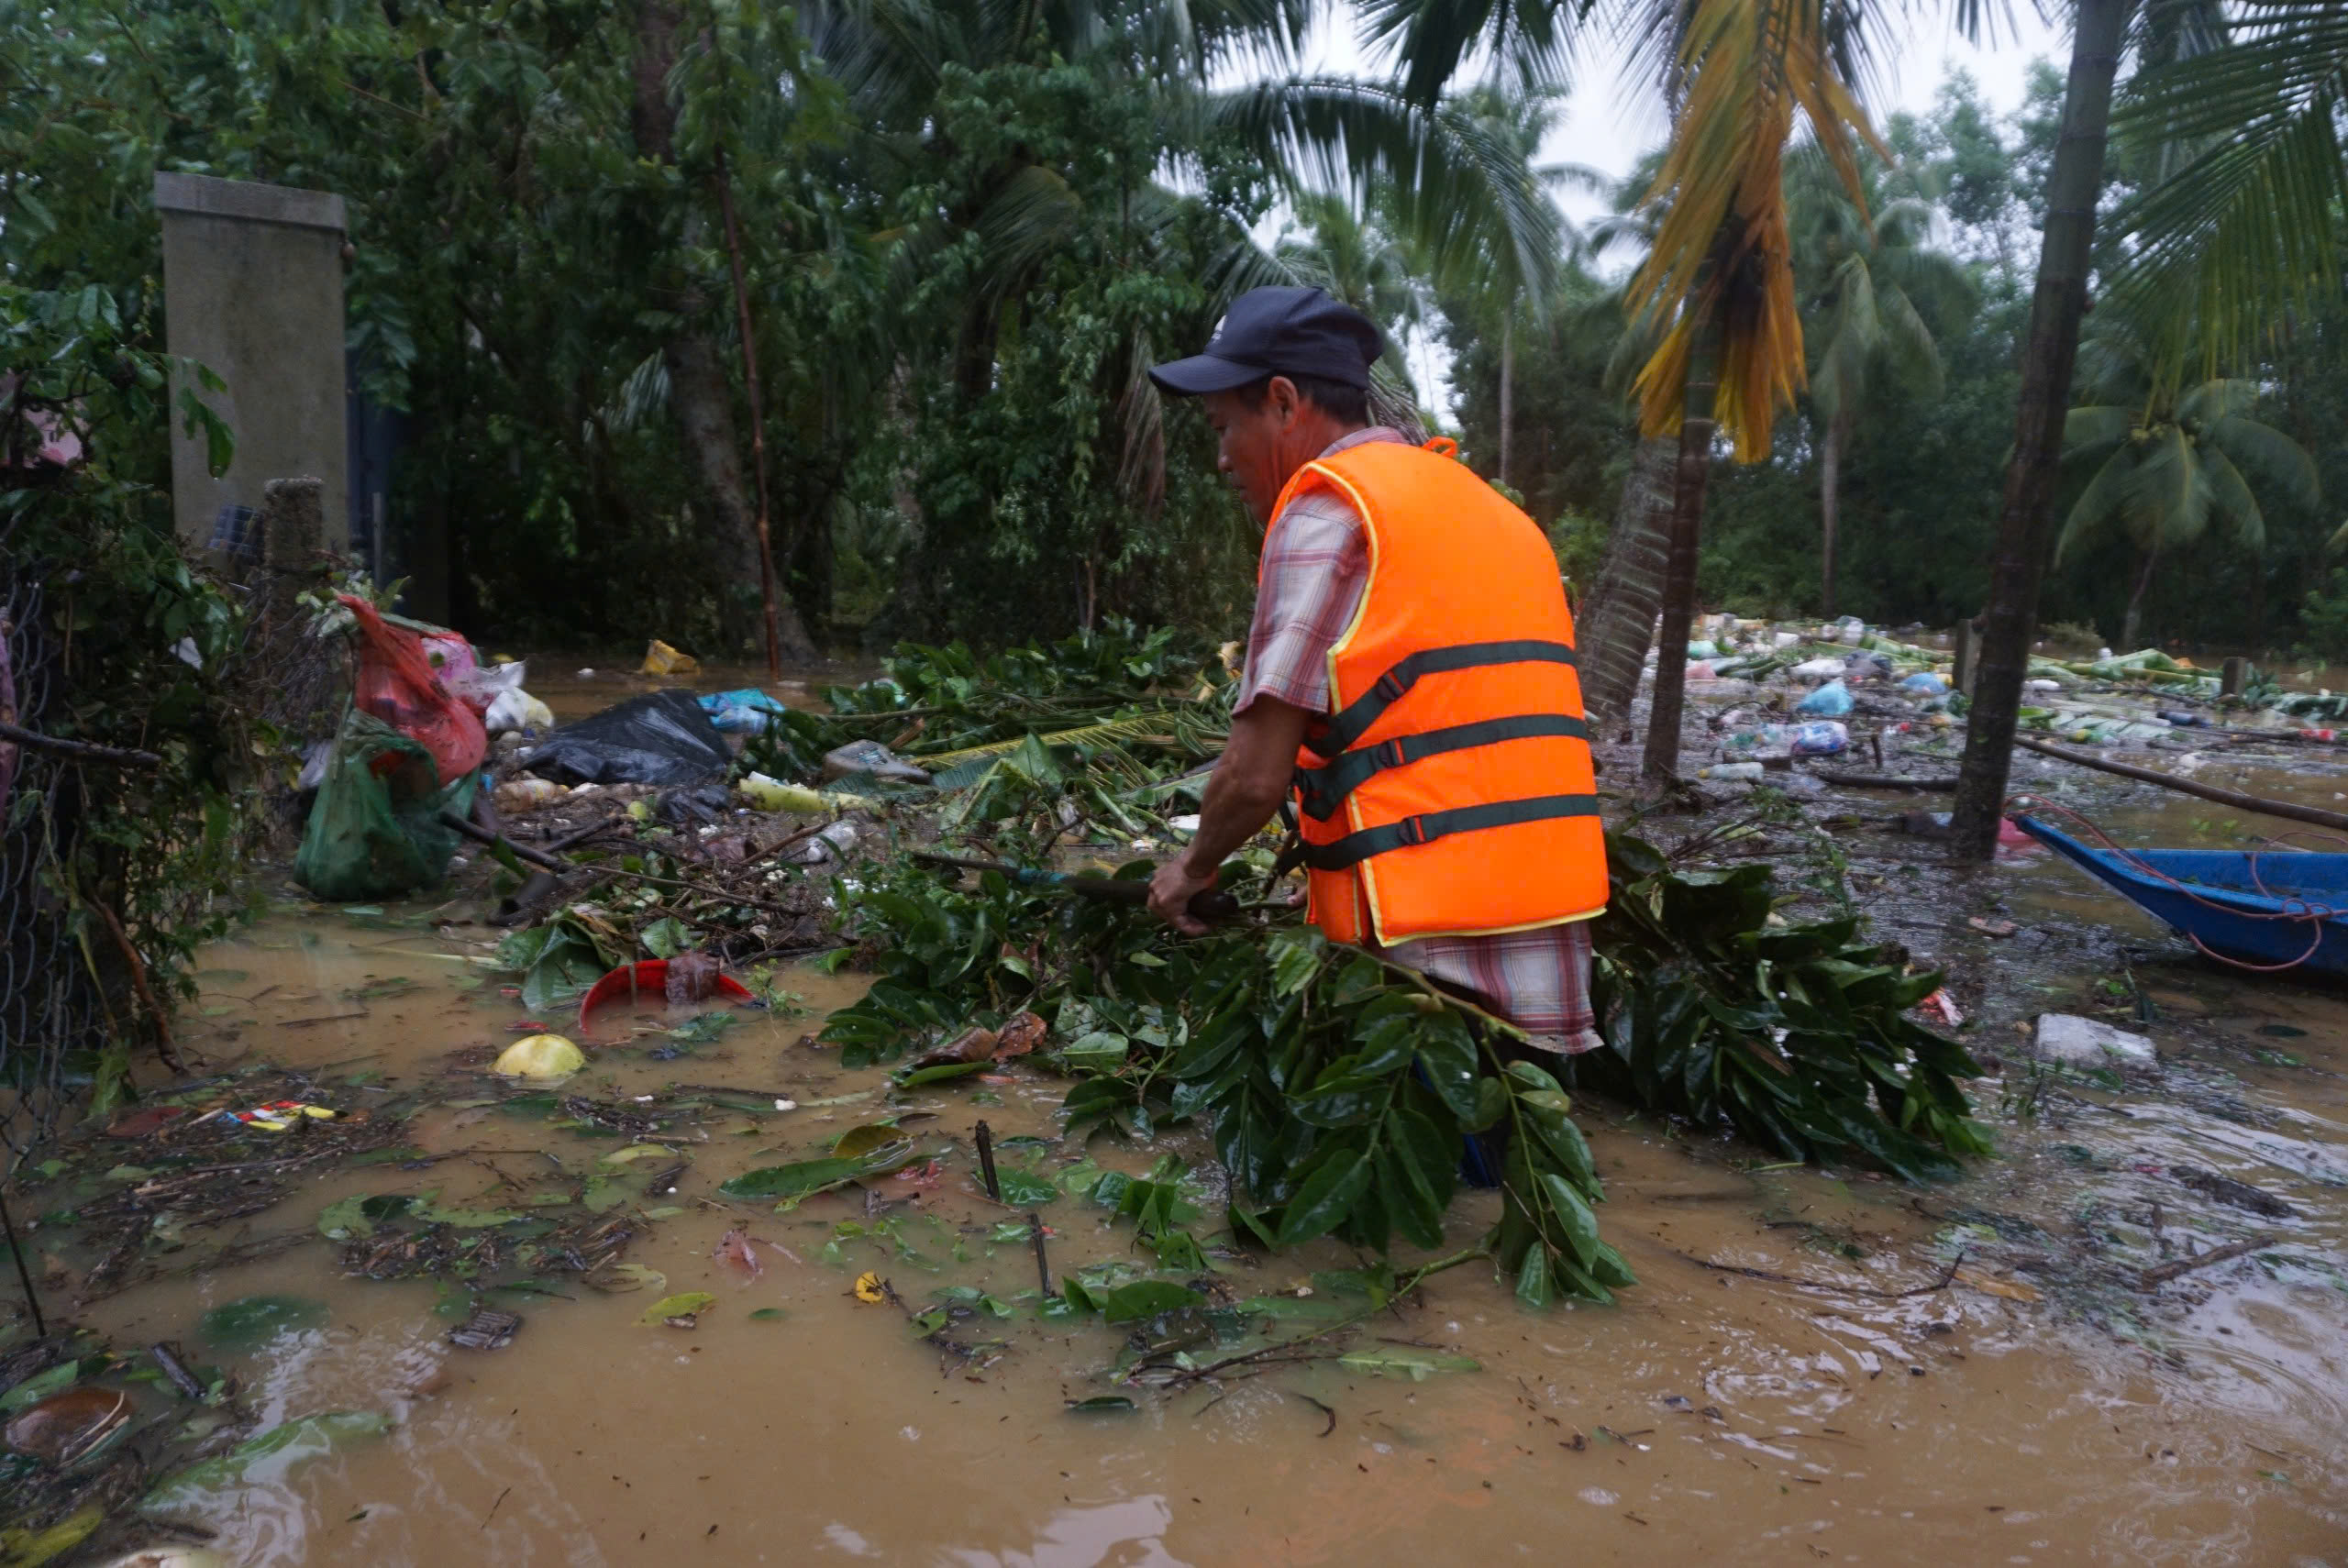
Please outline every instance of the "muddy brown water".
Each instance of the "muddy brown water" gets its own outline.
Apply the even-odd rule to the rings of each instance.
[[[1642,1280],[1617,1306],[1527,1313],[1481,1268],[1453,1270],[1356,1342],[1414,1341],[1477,1358],[1481,1370],[1396,1382],[1324,1363],[1168,1397],[1139,1389],[1132,1414],[1071,1414],[1065,1401],[1107,1391],[1117,1331],[1015,1320],[998,1359],[966,1367],[914,1339],[902,1312],[855,1299],[853,1275],[872,1267],[917,1306],[943,1283],[1032,1289],[1031,1252],[980,1242],[931,1275],[881,1245],[848,1240],[833,1265],[822,1249],[866,1212],[861,1194],[818,1196],[790,1215],[715,1198],[715,1183],[749,1166],[811,1155],[887,1102],[880,1072],[850,1073],[800,1042],[814,1017],[755,1013],[689,1063],[606,1045],[575,1088],[608,1098],[688,1079],[784,1094],[806,1107],[709,1137],[664,1218],[626,1255],[718,1300],[692,1331],[638,1327],[648,1294],[532,1299],[513,1346],[487,1354],[451,1348],[432,1285],[343,1278],[325,1241],[247,1267],[144,1286],[94,1306],[89,1320],[128,1343],[185,1335],[207,1308],[271,1290],[324,1298],[332,1320],[230,1361],[264,1421],[347,1408],[393,1416],[389,1437],[226,1489],[202,1516],[232,1560],[252,1564],[876,1562],[983,1565],[1614,1562],[2304,1564],[2348,1562],[2348,1350],[2341,1260],[2348,1015],[2331,996],[2245,988],[2222,979],[2175,988],[2216,1009],[2195,1025],[2290,1018],[2295,1068],[2176,1062],[2174,1075],[2225,1081],[2245,1110],[2234,1121],[2193,1112],[2152,1086],[2073,1086],[2077,1105],[2021,1121],[1982,1094],[2007,1152],[1958,1183],[1926,1189],[1771,1166],[1753,1151],[1584,1106],[1610,1200],[1600,1217]],[[263,1059],[412,1086],[443,1071],[449,1052],[505,1040],[521,1003],[502,994],[476,931],[404,929],[328,911],[270,921],[213,950],[198,1050],[216,1066]],[[2262,1185],[2298,1207],[2274,1264],[2246,1259],[2152,1291],[2064,1281],[2073,1231],[2104,1230],[2132,1267],[2159,1254],[2132,1224],[2154,1167],[2188,1159]],[[418,1176],[382,1168],[331,1174],[249,1227],[302,1226],[341,1196],[440,1187],[443,1202],[492,1201],[556,1163],[575,1171],[616,1146],[495,1114],[438,1108],[413,1124],[421,1147],[498,1149]],[[937,1132],[1057,1134],[1058,1083],[1017,1068],[1003,1085],[914,1090]],[[936,1261],[964,1228],[997,1222],[960,1148],[933,1191],[906,1191],[905,1235]],[[1047,1206],[1056,1272],[1127,1253],[1133,1238],[1077,1198]],[[1227,1271],[1239,1295],[1294,1290],[1354,1258],[1332,1244]],[[745,1285],[711,1259],[729,1227],[765,1242],[766,1273]],[[2171,1248],[2198,1248],[2250,1227],[2176,1209],[2164,1232]],[[804,973],[791,980],[814,1012],[851,999],[860,982]],[[349,1019],[342,992],[397,976],[415,984]],[[1455,1245],[1479,1233],[1492,1206],[1471,1197],[1451,1217]],[[1093,1146],[1101,1164],[1139,1170],[1154,1153]],[[1799,1277],[1809,1288],[1706,1267],[1711,1263]],[[1962,1248],[1965,1274],[1934,1289]]]

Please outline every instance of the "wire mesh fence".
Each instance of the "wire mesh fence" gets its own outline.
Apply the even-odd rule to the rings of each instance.
[[[191,943],[172,933],[216,933],[221,910],[234,903],[222,878],[190,868],[179,853],[212,832],[203,801],[184,788],[172,797],[172,821],[143,821],[152,797],[116,766],[0,736],[0,1149],[13,1166],[78,1110],[101,1063],[113,1073],[148,1042],[169,1051],[172,981]],[[297,562],[227,558],[236,580],[205,579],[240,606],[240,633],[203,674],[211,745],[234,770],[216,778],[238,852],[290,845],[303,821],[295,773],[305,749],[332,736],[349,683],[341,639],[320,641],[298,594],[323,582],[335,559],[313,547]],[[34,736],[74,734],[74,702],[137,686],[140,670],[111,668],[73,645],[72,614],[61,613],[54,566],[0,534],[0,723]],[[170,658],[188,655],[145,647],[140,657]]]
[[[48,1135],[66,1104],[65,1063],[77,1053],[96,1052],[106,1043],[108,1002],[93,960],[81,950],[57,887],[56,868],[71,853],[86,805],[78,771],[66,760],[41,750],[0,741],[0,1086],[5,1086],[7,1115],[0,1120],[0,1137],[13,1161]],[[15,709],[6,722],[39,734],[59,691],[62,651],[45,629],[43,582],[0,541],[0,710]]]

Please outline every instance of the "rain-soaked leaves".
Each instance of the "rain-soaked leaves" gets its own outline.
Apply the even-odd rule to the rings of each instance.
[[[1201,1293],[1183,1285],[1168,1281],[1142,1280],[1109,1290],[1100,1307],[1103,1316],[1111,1323],[1132,1321],[1186,1308],[1202,1306],[1207,1298]]]
[[[626,1293],[648,1289],[659,1290],[667,1282],[667,1276],[661,1271],[636,1263],[608,1264],[585,1276],[587,1285],[606,1293]]]
[[[1120,1395],[1099,1395],[1078,1399],[1065,1400],[1066,1407],[1070,1412],[1086,1414],[1105,1413],[1129,1413],[1138,1408],[1131,1397]]]

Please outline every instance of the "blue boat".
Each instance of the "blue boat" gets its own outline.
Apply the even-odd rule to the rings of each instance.
[[[2212,954],[2260,967],[2291,967],[2325,976],[2348,976],[2348,854],[2280,850],[2253,852],[2168,849],[2121,852],[2092,848],[2040,821],[2024,815],[2013,820],[2021,830],[2088,871]]]

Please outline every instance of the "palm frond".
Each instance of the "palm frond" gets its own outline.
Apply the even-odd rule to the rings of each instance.
[[[2110,519],[2125,513],[2134,467],[2130,451],[2125,447],[2112,453],[2097,470],[2067,514],[2056,546],[2055,559],[2060,562]]]
[[[2246,547],[2254,551],[2263,548],[2265,536],[2264,518],[2258,502],[2243,475],[2223,451],[2204,445],[2197,456],[2212,510],[2232,520],[2237,538]]]
[[[2146,315],[2196,320],[2202,333],[2205,368],[2256,347],[2286,308],[2338,285],[2342,261],[2337,215],[2348,203],[2348,170],[2339,138],[2340,116],[2348,110],[2348,12],[2324,0],[2249,0],[2230,42],[2141,72],[2114,115],[2114,133],[2157,145],[2172,153],[2165,175],[2121,207],[2114,226],[2139,242],[2110,286]]]
[[[1481,52],[1492,61],[1495,76],[1505,72],[1523,92],[1568,85],[1579,35],[1597,7],[1594,0],[1365,0],[1360,6],[1357,38],[1370,58],[1400,65],[1401,89],[1416,105],[1433,106],[1466,61]]]
[[[1864,197],[1852,132],[1881,148],[1833,58],[1822,0],[1689,0],[1674,54],[1674,68],[1684,87],[1665,160],[1646,200],[1663,210],[1652,249],[1629,290],[1630,307],[1677,319],[1638,381],[1642,430],[1652,436],[1676,428],[1700,326],[1716,324],[1720,348],[1714,413],[1744,463],[1767,458],[1775,414],[1793,402],[1805,375],[1801,329],[1794,294],[1782,161],[1798,117],[1808,121],[1818,150],[1857,202]]]
[[[2114,405],[2088,405],[2071,408],[2066,415],[2064,440],[2066,455],[2083,454],[2128,438],[2138,416],[2136,410]]]
[[[2206,530],[2210,497],[2201,469],[2181,426],[2173,424],[2163,426],[2147,445],[2130,476],[2126,513],[2132,536],[2147,551],[2171,548],[2195,540]]]
[[[1262,82],[1215,95],[1205,104],[1205,124],[1257,150],[1295,193],[1337,190],[1362,201],[1376,188],[1398,235],[1426,259],[1431,271],[1446,287],[1500,286],[1512,293],[1545,294],[1558,265],[1559,214],[1533,181],[1522,152],[1456,105],[1423,109],[1391,85],[1346,78],[1318,77]]]
[[[2204,428],[2204,449],[2220,451],[2235,463],[2251,468],[2283,488],[2289,499],[2303,506],[2313,507],[2320,502],[2320,486],[2315,460],[2297,441],[2269,425],[2241,415],[2227,415],[2211,420]]]

